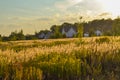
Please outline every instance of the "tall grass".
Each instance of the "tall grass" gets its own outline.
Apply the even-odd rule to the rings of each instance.
[[[83,38],[82,40],[76,39],[65,39],[51,40],[31,41],[24,41],[10,42],[0,43],[0,79],[7,80],[120,80],[120,38],[118,37],[103,37],[97,38],[99,37],[96,37],[92,38]]]

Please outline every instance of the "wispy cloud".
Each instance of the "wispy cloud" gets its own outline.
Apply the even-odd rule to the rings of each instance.
[[[13,17],[8,17],[8,20],[25,20],[23,21],[27,20],[30,20],[30,18],[17,16],[11,16]]]
[[[93,1],[89,0],[60,0],[62,1],[57,1],[59,2],[55,3],[55,7],[60,11],[65,14],[62,15],[64,15],[70,13],[74,14],[78,14],[77,15],[73,15],[73,17],[78,16],[79,14],[79,16],[83,15],[81,16],[92,16],[93,17],[98,15],[99,14],[104,12],[102,8],[102,5],[96,0],[91,0]]]
[[[105,13],[101,13],[99,16],[101,17],[110,16],[111,14],[107,12],[103,12]]]
[[[47,17],[43,17],[35,19],[37,21],[52,21],[54,19]]]
[[[84,0],[62,0],[55,3],[56,8],[58,8],[63,11],[64,11],[73,6],[83,1]]]

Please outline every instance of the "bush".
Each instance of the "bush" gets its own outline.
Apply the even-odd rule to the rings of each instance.
[[[102,37],[104,38],[99,38],[95,40],[97,44],[98,43],[101,43],[108,42],[106,43],[110,42],[110,39],[106,37]]]
[[[79,40],[74,43],[78,46],[80,46],[80,45],[85,43],[85,41],[80,38]]]

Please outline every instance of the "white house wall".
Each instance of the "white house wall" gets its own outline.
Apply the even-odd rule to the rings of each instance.
[[[97,36],[101,36],[102,34],[102,32],[98,30],[96,30],[95,33]]]
[[[66,37],[70,37],[69,38],[74,36],[77,32],[73,30],[75,29],[71,28],[70,29],[67,33],[66,31]]]
[[[89,37],[89,34],[88,33],[84,33],[84,37]]]
[[[41,35],[40,33],[38,37],[40,38],[44,38],[45,34],[43,33],[41,33]]]
[[[62,30],[62,34],[66,34],[65,29],[64,31],[64,27]]]

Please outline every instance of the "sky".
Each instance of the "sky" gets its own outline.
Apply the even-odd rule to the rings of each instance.
[[[71,23],[80,22],[80,16],[84,16],[83,17],[82,21],[87,21],[95,19],[106,18],[115,18],[119,16],[120,14],[120,0],[0,0],[0,34],[3,35],[8,35],[12,32],[16,30],[18,31],[22,29],[23,29],[25,35],[26,34],[34,34],[35,31],[38,31],[48,29],[53,25],[57,25],[67,22]]]

